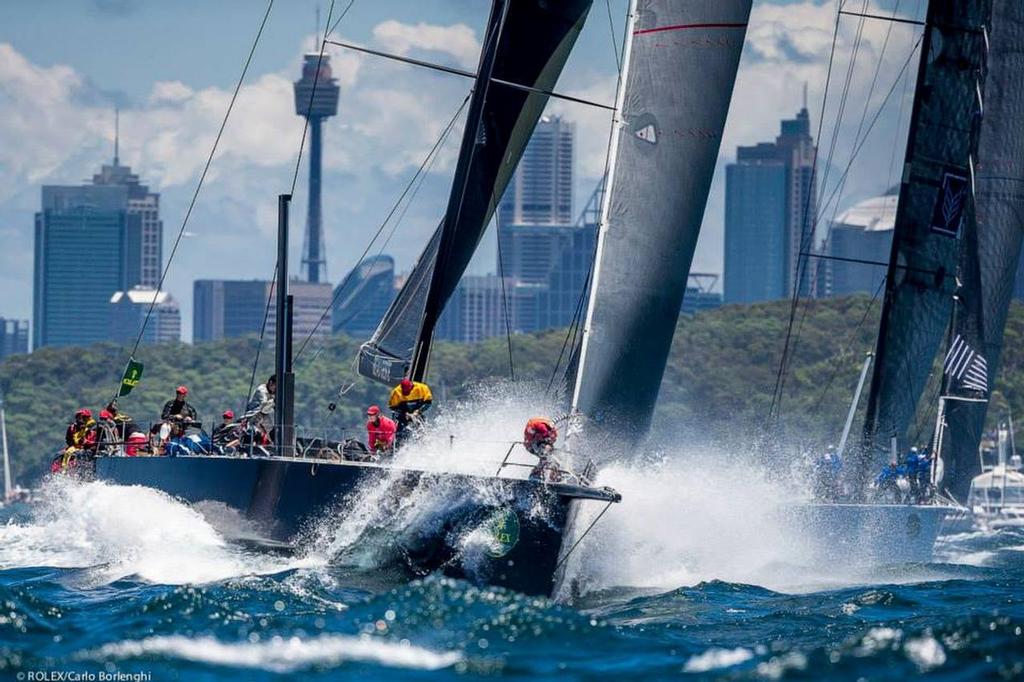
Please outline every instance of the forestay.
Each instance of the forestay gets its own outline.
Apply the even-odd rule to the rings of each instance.
[[[640,0],[627,43],[620,103],[612,144],[609,186],[604,198],[595,267],[573,397],[573,410],[605,433],[629,440],[644,435],[649,426],[681,305],[719,149],[751,8],[751,0],[708,0],[702,1]]]
[[[495,0],[486,33],[446,215],[373,337],[360,349],[359,370],[362,375],[391,384],[410,374],[419,379],[425,373],[430,341],[440,314],[462,276],[473,255],[546,104],[548,96],[493,82],[500,80],[549,92],[553,89],[586,18],[592,0]]]

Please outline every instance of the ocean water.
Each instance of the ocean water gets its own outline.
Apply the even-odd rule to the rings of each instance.
[[[608,513],[581,546],[569,570],[585,590],[572,604],[434,577],[403,584],[331,560],[338,548],[321,538],[297,557],[257,553],[226,541],[207,516],[156,491],[97,483],[50,482],[38,504],[0,509],[0,679],[127,679],[160,680],[277,680],[299,675],[312,679],[472,679],[476,677],[578,679],[893,679],[924,674],[946,679],[1017,679],[1024,675],[1024,532],[969,533],[942,540],[934,564],[859,571],[848,567],[803,567],[797,539],[787,537],[767,512],[777,491],[734,470],[668,466],[606,471],[626,495],[626,501]],[[745,495],[725,495],[740,482]]]

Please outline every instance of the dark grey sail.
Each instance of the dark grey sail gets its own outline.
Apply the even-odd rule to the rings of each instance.
[[[494,81],[500,80],[546,92],[553,89],[590,8],[591,0],[565,0],[555,3],[544,0],[494,0],[488,25],[447,210],[443,221],[373,337],[360,349],[359,370],[363,375],[392,385],[408,374],[420,379],[425,374],[430,342],[437,320],[467,267],[517,165],[549,97]]]
[[[978,259],[983,266],[980,271],[981,333],[984,342],[980,350],[987,362],[989,382],[993,382],[997,374],[1009,305],[1012,295],[1024,228],[1024,127],[1021,114],[1024,98],[1024,4],[1016,0],[993,0],[991,20],[988,27],[988,50],[983,112],[978,145],[978,161],[975,168],[975,195]],[[983,433],[988,403],[951,402],[947,408],[947,432],[946,471],[943,486],[960,499],[966,496],[971,479],[981,471],[977,451]]]
[[[990,0],[931,0],[927,13],[901,188],[864,429],[863,445],[851,471],[856,490],[863,490],[871,472],[889,452],[892,437],[902,451],[917,433],[909,433],[917,406],[950,323],[965,208],[971,200],[971,164],[979,112],[978,89],[984,62],[984,28],[987,24]]]
[[[610,156],[610,170],[572,407],[605,434],[631,441],[646,434],[659,391],[701,225],[737,71],[751,5],[751,0],[710,0],[687,2],[668,0],[640,0],[627,41],[623,84],[620,91],[617,129]]]

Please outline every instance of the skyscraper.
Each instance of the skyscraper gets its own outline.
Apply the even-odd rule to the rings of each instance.
[[[146,317],[152,307],[152,313],[143,333],[141,342],[149,344],[176,342],[181,340],[181,318],[179,305],[168,292],[146,287],[136,287],[130,290],[115,292],[109,302],[110,325],[112,338],[123,343],[133,343],[142,329]]]
[[[35,247],[33,309],[33,347],[51,346],[84,345],[112,338],[108,321],[108,303],[113,293],[138,284],[141,276],[141,223],[139,215],[128,213],[128,188],[123,185],[87,185],[83,186],[44,186],[42,190],[42,211],[35,215]]]
[[[193,287],[193,338],[195,342],[210,341],[248,335],[258,335],[262,329],[267,309],[268,282],[264,280],[231,281],[227,280],[195,280]],[[270,318],[275,314],[271,309]]]
[[[322,124],[323,120],[337,113],[340,88],[331,73],[329,55],[305,54],[301,79],[294,83],[295,112],[308,120],[310,139],[309,168],[309,199],[304,251],[302,265],[306,272],[308,282],[317,283],[326,279],[326,264],[321,214],[321,194]]]
[[[833,259],[826,262],[821,269],[828,272],[828,295],[841,296],[857,293],[875,294],[879,292],[885,276],[891,253],[899,191],[898,185],[885,195],[867,199],[856,204],[842,213],[831,226],[827,246],[828,253]],[[872,261],[881,265],[874,265],[856,261]]]
[[[498,227],[513,224],[526,224],[571,225],[574,219],[572,203],[575,124],[558,116],[544,116],[536,126],[513,177],[499,205],[498,212]]]
[[[0,360],[10,355],[27,353],[29,346],[29,325],[28,320],[23,320],[0,318]]]
[[[506,325],[502,283],[500,278],[494,275],[465,275],[460,282],[439,320],[436,331],[438,338],[470,343],[506,333]],[[506,280],[504,290],[506,297],[511,290],[513,283]]]
[[[265,280],[233,281],[225,280],[196,280],[194,284],[193,317],[193,338],[197,342],[249,335],[258,335],[264,330],[264,338],[272,343],[276,330],[276,292],[271,283]],[[293,297],[293,337],[297,348],[310,336],[323,340],[330,335],[332,327],[329,306],[333,295],[329,283],[313,283],[291,280],[288,291]]]
[[[815,269],[805,264],[800,275],[801,250],[812,250],[810,235],[812,219],[816,212],[816,183],[814,175],[814,141],[810,134],[809,114],[805,106],[795,118],[781,121],[781,131],[775,142],[737,148],[737,162],[728,165],[726,173],[724,295],[727,304],[777,299],[790,296],[799,288],[801,295],[807,295],[813,290]]]
[[[138,216],[140,227],[140,237],[138,274],[130,277],[133,283],[136,279],[139,285],[155,289],[159,284],[162,268],[162,223],[159,212],[160,193],[150,192],[148,186],[140,184],[139,176],[132,173],[130,167],[119,165],[119,129],[115,118],[115,141],[113,165],[102,165],[100,173],[93,175],[93,186],[122,186],[127,188],[127,214]],[[134,273],[135,264],[130,267]]]

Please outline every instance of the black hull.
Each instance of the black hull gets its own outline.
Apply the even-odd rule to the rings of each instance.
[[[245,519],[250,538],[259,544],[297,547],[326,526],[344,522],[363,498],[369,495],[378,501],[383,525],[372,541],[390,545],[391,553],[411,576],[437,572],[478,583],[504,587],[533,595],[551,595],[564,536],[573,507],[579,499],[613,500],[609,492],[567,485],[547,485],[533,481],[408,470],[370,464],[279,458],[193,457],[98,457],[94,463],[95,478],[120,485],[139,485],[159,490],[190,504],[219,503]],[[385,525],[406,500],[415,498],[419,507],[431,508],[431,513],[412,512],[415,521],[391,529]]]

